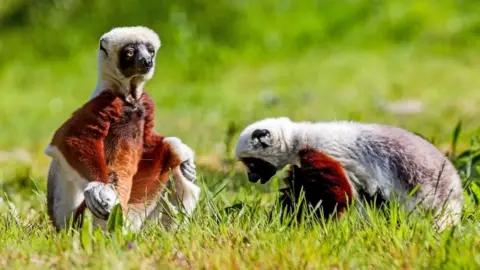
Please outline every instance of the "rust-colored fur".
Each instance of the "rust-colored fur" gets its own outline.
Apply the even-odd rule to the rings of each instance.
[[[171,151],[168,145],[163,143],[163,137],[155,133],[154,128],[155,107],[154,102],[148,94],[143,93],[140,99],[132,104],[111,92],[105,91],[88,102],[74,113],[56,132],[51,143],[59,149],[65,157],[70,166],[74,168],[81,176],[90,181],[97,181],[114,184],[123,210],[126,211],[128,203],[142,203],[151,199],[155,195],[159,194],[168,180],[169,169],[179,165],[180,161]],[[75,218],[79,217],[86,207],[85,201],[76,209]]]
[[[321,201],[321,209],[326,217],[333,215],[339,217],[347,209],[348,203],[353,200],[352,188],[349,182],[346,174],[340,163],[331,157],[323,153],[307,147],[299,152],[301,166],[292,166],[286,179],[287,188],[282,190],[282,195],[280,199],[285,210],[292,211],[295,204],[299,200],[301,189],[303,188],[305,202],[314,207]]]

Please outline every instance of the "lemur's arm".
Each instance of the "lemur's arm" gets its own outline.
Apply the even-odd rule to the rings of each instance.
[[[299,151],[299,155],[301,166],[293,166],[290,171],[286,179],[287,188],[282,190],[282,195],[280,199],[284,208],[288,212],[293,210],[300,197],[300,193],[302,189],[306,200],[311,206],[316,207],[321,201],[321,207],[325,215],[329,216],[334,214],[339,218],[347,209],[349,204],[353,199],[353,191],[347,175],[340,162],[332,157],[311,148],[304,148]]]
[[[50,146],[55,146],[65,158],[69,165],[88,181],[108,182],[108,172],[104,152],[104,139],[107,135],[111,122],[117,120],[121,116],[122,108],[122,102],[119,98],[108,92],[104,92],[87,103],[75,112],[56,132]]]
[[[82,215],[86,206],[98,217],[105,218],[115,203],[116,197],[115,191],[108,184],[108,171],[104,151],[104,138],[107,136],[111,123],[119,118],[122,112],[123,102],[121,99],[108,92],[104,92],[88,102],[74,113],[55,133],[51,143],[46,150],[46,154],[57,160],[65,170],[70,171],[66,177],[75,183],[84,192],[85,200],[76,210],[75,217]],[[72,177],[77,174],[80,177]]]

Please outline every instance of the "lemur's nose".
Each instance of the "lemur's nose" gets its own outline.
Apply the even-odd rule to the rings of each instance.
[[[153,60],[149,59],[144,58],[143,61],[143,65],[146,67],[150,68],[152,65],[152,61]]]

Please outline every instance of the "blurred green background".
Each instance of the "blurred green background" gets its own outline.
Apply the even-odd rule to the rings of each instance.
[[[201,0],[185,1],[83,0],[2,0],[0,7],[0,125],[0,162],[9,162],[22,156],[39,176],[45,176],[48,159],[42,152],[53,132],[72,112],[86,101],[93,90],[96,79],[96,54],[98,38],[115,26],[144,25],[155,30],[161,37],[162,47],[158,55],[156,75],[146,86],[157,102],[157,131],[169,136],[179,136],[196,150],[200,162],[220,169],[223,157],[230,157],[238,131],[250,122],[269,116],[288,116],[295,120],[329,120],[348,119],[399,125],[433,139],[442,150],[448,150],[452,131],[458,120],[463,120],[463,131],[459,146],[467,148],[480,123],[477,116],[480,100],[479,58],[480,4],[474,0],[415,1],[393,0],[387,1],[361,0],[341,1],[317,0],[213,1]],[[12,166],[4,166],[5,177],[17,169],[18,161]]]

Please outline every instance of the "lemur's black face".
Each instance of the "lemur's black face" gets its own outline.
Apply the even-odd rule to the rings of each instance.
[[[256,158],[242,158],[241,160],[248,168],[248,178],[250,182],[256,182],[261,179],[261,183],[264,184],[266,183],[276,174],[277,170],[275,166],[270,163],[260,159]]]
[[[155,49],[153,45],[149,43],[132,43],[126,45],[120,50],[118,55],[119,59],[119,68],[123,75],[128,78],[137,75],[143,75],[148,73],[152,69],[155,53]]]

